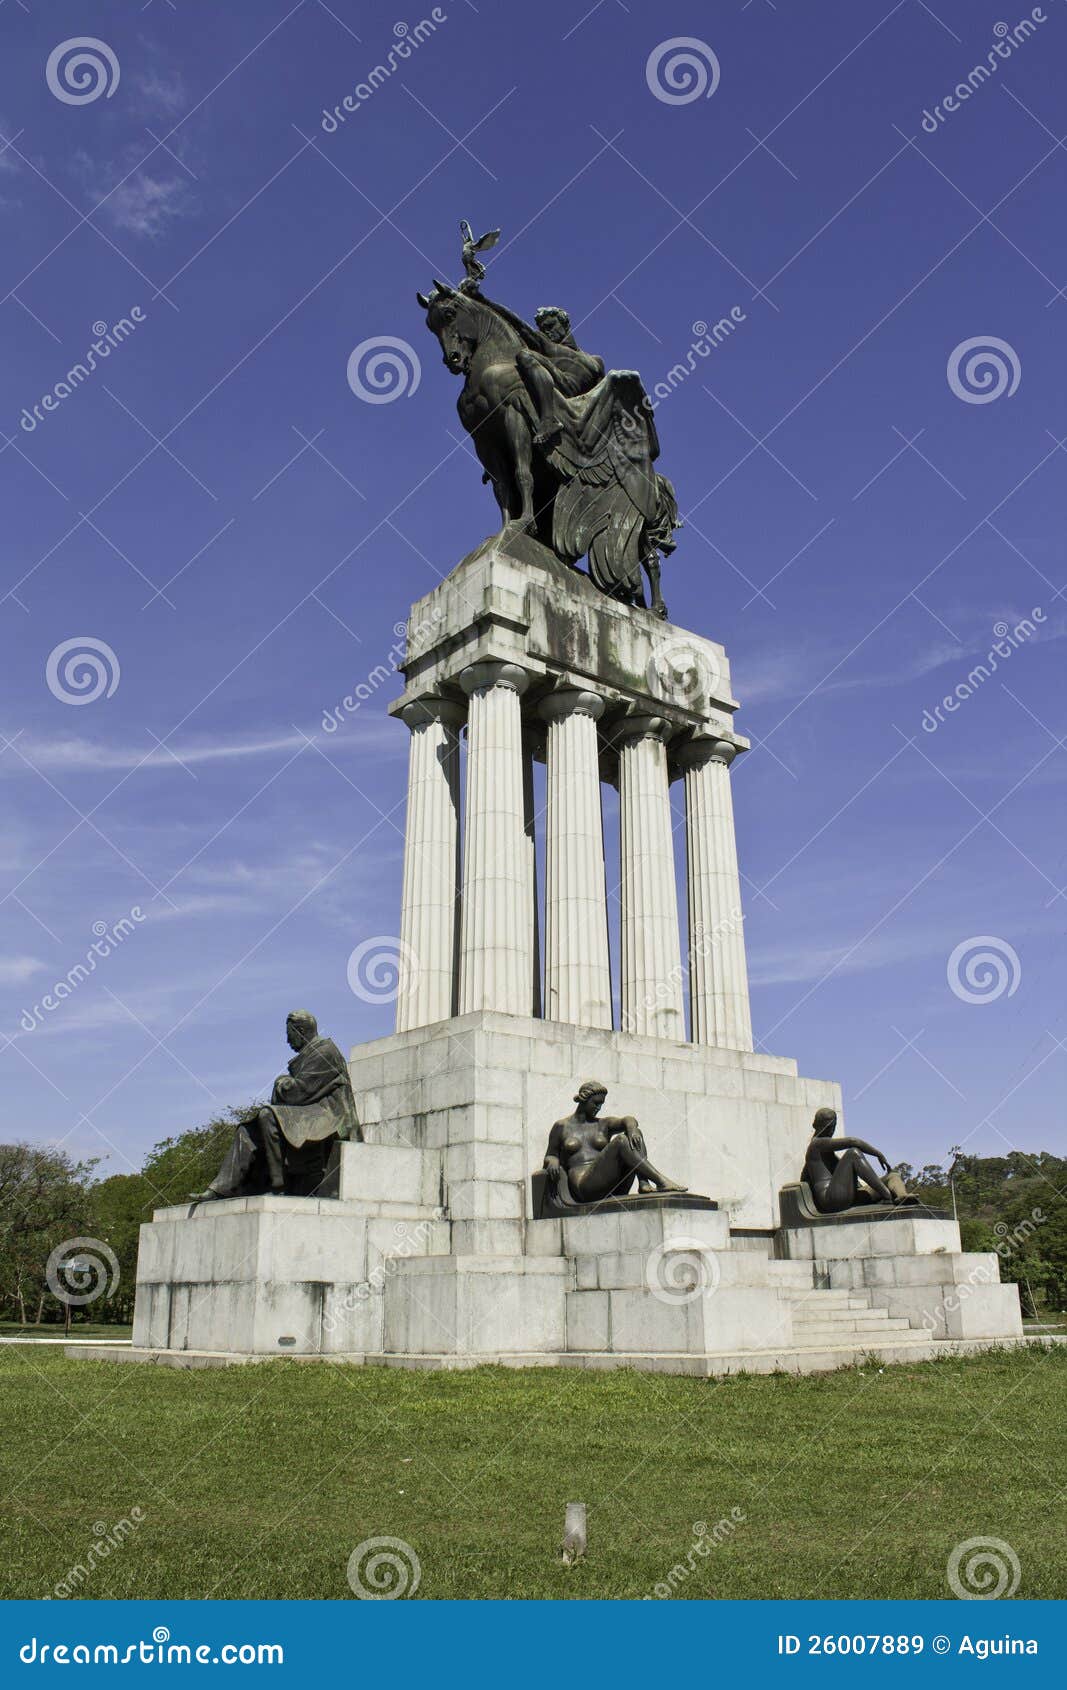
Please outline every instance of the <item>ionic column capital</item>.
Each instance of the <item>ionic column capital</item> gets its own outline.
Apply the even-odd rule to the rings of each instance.
[[[677,725],[665,717],[649,714],[627,716],[618,723],[614,735],[616,743],[621,745],[647,739],[653,739],[665,743]]]
[[[499,686],[521,695],[528,687],[533,677],[531,673],[517,664],[495,660],[487,660],[469,666],[462,671],[458,678],[463,690],[470,696],[477,692],[485,692]]]
[[[605,700],[595,693],[571,688],[562,688],[546,697],[539,706],[539,714],[546,721],[559,721],[574,715],[586,715],[596,721],[602,716],[605,708]]]
[[[457,701],[433,695],[427,695],[406,705],[398,714],[411,731],[437,723],[453,729],[458,729],[466,719],[466,711]]]
[[[688,740],[676,748],[674,755],[676,763],[683,768],[699,768],[710,762],[719,762],[729,767],[741,748],[729,740],[703,735]]]

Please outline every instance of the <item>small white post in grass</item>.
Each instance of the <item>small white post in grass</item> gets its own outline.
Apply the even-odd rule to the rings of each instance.
[[[566,1506],[564,1535],[562,1547],[562,1559],[567,1566],[572,1565],[584,1556],[587,1543],[587,1505],[582,1502],[568,1502]]]

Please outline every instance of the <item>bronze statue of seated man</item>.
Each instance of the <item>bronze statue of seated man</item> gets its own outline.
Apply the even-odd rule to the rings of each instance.
[[[549,1177],[556,1205],[574,1207],[628,1194],[636,1178],[638,1195],[687,1191],[686,1187],[666,1178],[648,1160],[645,1142],[635,1117],[607,1117],[600,1114],[607,1095],[607,1087],[591,1079],[579,1086],[574,1114],[556,1122],[552,1129],[543,1166]]]
[[[883,1153],[862,1139],[847,1137],[834,1139],[838,1118],[835,1109],[824,1107],[816,1111],[812,1126],[813,1135],[807,1148],[802,1177],[809,1188],[816,1208],[822,1214],[840,1213],[855,1207],[883,1204],[914,1205],[920,1200],[908,1192]],[[879,1175],[868,1158],[873,1158],[881,1164],[885,1178]]]
[[[270,1103],[239,1123],[221,1169],[206,1190],[192,1195],[192,1202],[265,1194],[307,1195],[322,1178],[331,1149],[341,1139],[363,1140],[346,1062],[335,1042],[319,1034],[316,1018],[304,1009],[289,1013],[286,1024],[287,1041],[294,1054],[286,1074],[275,1079]]]

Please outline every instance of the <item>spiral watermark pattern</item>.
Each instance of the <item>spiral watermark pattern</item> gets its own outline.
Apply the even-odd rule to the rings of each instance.
[[[361,1600],[395,1600],[414,1596],[421,1582],[421,1563],[414,1549],[404,1541],[384,1535],[366,1540],[354,1549],[347,1564],[347,1581],[354,1595]]]
[[[350,989],[361,1001],[372,1004],[381,1004],[395,1001],[409,991],[419,971],[419,960],[410,946],[397,936],[377,935],[364,940],[352,950],[347,963],[347,978]]]
[[[71,1307],[83,1306],[111,1293],[119,1283],[120,1272],[117,1258],[106,1242],[90,1237],[79,1237],[64,1242],[53,1249],[46,1266],[46,1282],[50,1291],[58,1300]]]
[[[973,337],[958,344],[950,354],[947,366],[948,385],[955,396],[969,404],[983,405],[991,403],[1006,393],[1010,397],[1016,392],[1021,376],[1021,363],[1017,353],[1009,343],[995,336],[985,335]]]
[[[949,955],[946,972],[948,983],[954,995],[962,1001],[971,1004],[986,1004],[1016,993],[1021,977],[1021,963],[1018,954],[1007,941],[993,935],[977,935],[961,941]]]
[[[955,1595],[962,1600],[994,1600],[1014,1596],[1022,1577],[1019,1557],[1007,1542],[995,1538],[977,1537],[957,1545],[950,1555],[947,1567],[947,1582]]]
[[[646,1285],[656,1299],[669,1306],[683,1306],[713,1294],[720,1284],[720,1269],[717,1259],[708,1253],[702,1241],[686,1237],[677,1237],[655,1247],[646,1258],[645,1273]]]
[[[100,39],[91,37],[76,37],[64,41],[52,50],[46,64],[46,83],[53,96],[65,104],[79,106],[91,103],[102,97],[110,99],[117,90],[120,79],[120,64],[112,48]]]
[[[356,397],[370,404],[388,404],[401,397],[411,398],[418,389],[421,379],[421,362],[413,346],[402,338],[384,335],[367,338],[357,345],[349,357],[347,368],[348,385]]]
[[[702,98],[711,98],[719,84],[721,71],[718,58],[710,46],[700,38],[674,37],[659,43],[648,56],[645,72],[647,86],[654,96],[663,103],[676,106],[689,104]]]
[[[658,644],[654,649],[646,667],[646,682],[652,693],[688,708],[699,709],[706,706],[720,679],[719,669],[712,654],[685,637],[677,637]]]
[[[111,697],[118,686],[121,672],[117,655],[107,643],[89,636],[78,636],[60,643],[50,652],[46,665],[47,687],[60,702],[76,706],[90,704],[102,697]]]

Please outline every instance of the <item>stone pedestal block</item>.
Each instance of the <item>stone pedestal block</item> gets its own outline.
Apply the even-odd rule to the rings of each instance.
[[[240,1352],[266,1355],[380,1353],[383,1340],[384,1289],[395,1261],[430,1252],[446,1253],[450,1246],[449,1224],[427,1205],[378,1203],[264,1196],[203,1204],[190,1215],[188,1206],[158,1210],[152,1222],[141,1227],[133,1340],[136,1347],[177,1351]]]
[[[572,1274],[566,1261],[519,1257],[451,1257],[444,1259],[409,1260],[399,1264],[385,1287],[385,1353],[416,1356],[441,1355],[458,1365],[487,1355],[553,1353],[564,1349],[566,1291]]]

